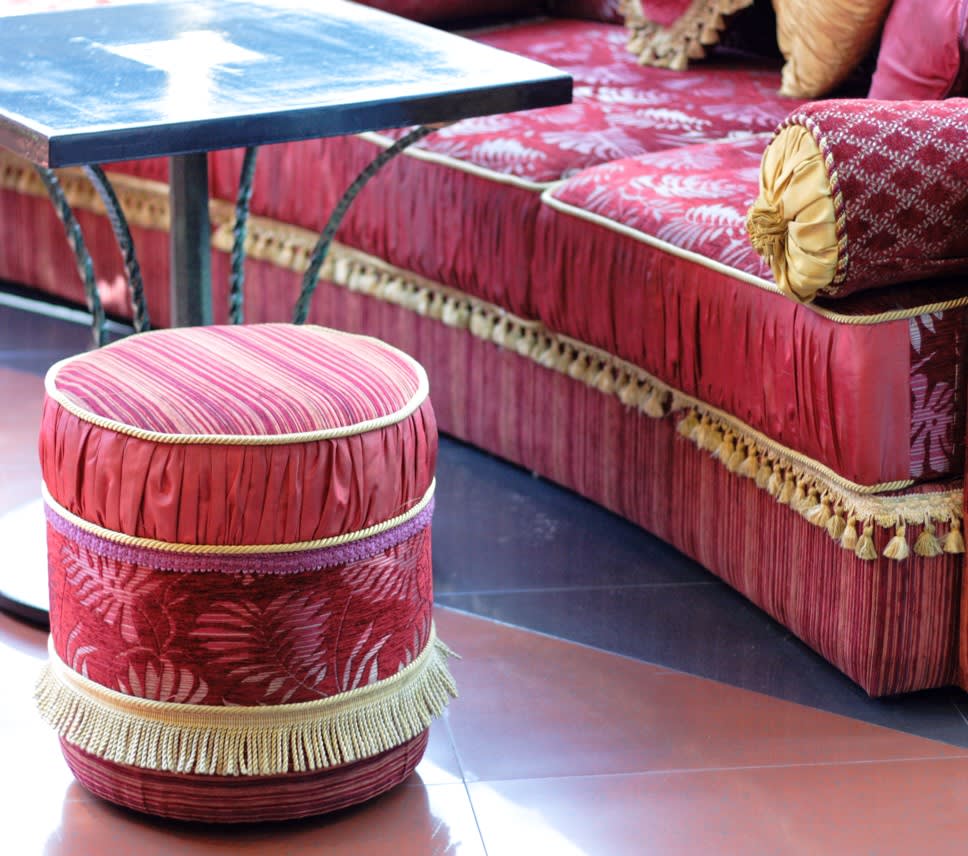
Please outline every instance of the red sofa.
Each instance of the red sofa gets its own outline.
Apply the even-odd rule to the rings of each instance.
[[[746,233],[747,212],[757,195],[761,156],[775,128],[800,102],[779,96],[780,62],[723,49],[684,72],[641,66],[629,52],[616,4],[577,1],[557,4],[554,14],[476,29],[473,37],[567,70],[576,79],[573,105],[462,122],[436,133],[393,163],[360,196],[340,232],[312,310],[311,321],[379,336],[415,355],[427,368],[441,429],[584,494],[673,544],[748,597],[875,696],[968,682],[968,638],[961,609],[964,589],[961,529],[968,297],[957,274],[806,305],[781,294]],[[345,185],[398,133],[389,132],[271,147],[261,151],[252,203],[245,300],[247,322],[286,319],[317,232]],[[76,302],[83,298],[72,255],[40,184],[27,165],[6,155],[0,159],[0,277]],[[155,325],[168,323],[166,163],[146,160],[109,166],[134,228]],[[128,313],[120,256],[95,194],[77,171],[62,175],[98,266],[105,303],[120,315]],[[216,316],[224,322],[233,208],[243,153],[229,150],[210,157]],[[430,14],[447,3],[410,4]]]

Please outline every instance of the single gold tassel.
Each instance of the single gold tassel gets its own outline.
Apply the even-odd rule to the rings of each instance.
[[[571,365],[574,358],[574,355],[570,348],[566,346],[562,346],[560,355],[557,357],[554,368],[560,373],[564,374],[568,374]]]
[[[804,512],[804,517],[812,524],[816,526],[825,528],[831,519],[833,514],[829,498],[825,496],[821,501],[813,505]],[[811,491],[812,495],[816,492]]]
[[[754,451],[754,447],[751,443],[747,448],[747,456],[741,464],[737,471],[740,476],[750,479],[755,479],[758,468],[758,459]]]
[[[541,366],[550,369],[554,370],[559,355],[557,346],[553,340],[548,339],[546,342],[547,347],[540,356],[538,361]]]
[[[755,482],[758,488],[763,489],[767,489],[768,484],[771,480],[771,476],[773,471],[769,463],[765,457],[763,457],[755,477]]]
[[[840,544],[844,549],[852,551],[856,549],[858,541],[856,526],[856,518],[851,514],[846,523],[845,528],[840,540]]]
[[[537,340],[537,336],[533,330],[528,330],[516,341],[515,350],[520,356],[529,357]]]
[[[777,500],[780,504],[789,505],[793,499],[796,487],[793,472],[787,472],[785,479]]]
[[[442,294],[438,291],[430,300],[430,311],[428,314],[436,321],[442,321],[449,327],[457,327],[460,323],[460,310],[457,305],[453,300],[446,300]]]
[[[695,411],[689,410],[683,418],[677,423],[677,432],[682,436],[688,439],[692,439],[692,435],[699,423],[698,422]]]
[[[812,486],[807,492],[805,498],[801,501],[796,510],[802,515],[806,516],[810,511],[821,504],[818,489]]]
[[[582,380],[588,370],[588,359],[586,354],[580,354],[572,361],[569,367],[568,372],[569,377],[575,380]]]
[[[651,418],[656,419],[664,418],[666,414],[665,393],[658,389],[653,388],[641,407],[642,412]]]
[[[428,289],[420,289],[413,298],[413,308],[420,316],[428,316],[432,303],[432,298]]]
[[[732,473],[736,473],[746,459],[747,455],[746,448],[741,442],[732,454],[726,459],[725,464],[728,471]]]
[[[906,538],[906,527],[903,522],[897,526],[895,535],[890,540],[883,551],[883,555],[887,558],[899,561],[907,559],[910,553]]]
[[[713,453],[713,457],[722,460],[725,464],[735,452],[734,434],[729,430],[724,433],[723,439],[719,446]]]
[[[854,551],[856,556],[861,559],[867,561],[872,561],[877,559],[877,553],[873,538],[873,526],[868,524],[863,527],[863,533],[857,543]]]
[[[619,391],[618,397],[622,404],[628,407],[635,407],[640,399],[640,393],[638,381],[630,376],[626,376],[625,380]]]
[[[604,364],[593,361],[589,365],[582,379],[586,385],[594,386],[599,374],[604,368]]]
[[[778,497],[783,486],[784,480],[782,469],[778,463],[774,463],[769,479],[766,486],[767,492],[774,497]]]
[[[615,382],[611,366],[605,365],[595,378],[594,386],[601,392],[605,394],[612,394],[615,390]]]
[[[502,315],[494,325],[491,331],[491,341],[500,348],[503,348],[507,341],[508,331],[508,319]]]
[[[710,422],[702,444],[702,448],[709,452],[713,452],[718,449],[723,440],[724,433],[722,429],[718,427],[715,423]]]
[[[706,437],[710,427],[708,417],[704,415],[696,424],[690,436],[690,437],[699,448],[704,448]]]
[[[965,545],[961,530],[961,522],[954,518],[951,522],[951,527],[944,541],[943,548],[944,552],[954,554],[961,554],[965,553]]]
[[[801,511],[807,497],[804,479],[800,479],[796,483],[795,491],[791,499],[790,504],[792,508],[797,511]]]
[[[914,550],[915,554],[923,557],[932,558],[936,557],[943,552],[942,544],[936,536],[936,527],[928,521],[915,543]]]
[[[827,521],[826,528],[829,535],[834,541],[839,541],[843,535],[847,527],[847,523],[841,515],[838,508],[836,513]]]

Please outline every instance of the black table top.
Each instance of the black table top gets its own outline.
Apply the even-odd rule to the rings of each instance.
[[[443,121],[566,103],[571,99],[571,77],[553,68],[343,0],[175,0],[0,18],[0,145],[43,165],[63,166],[263,144]]]

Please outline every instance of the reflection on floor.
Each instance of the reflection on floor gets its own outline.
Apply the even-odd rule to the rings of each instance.
[[[0,614],[0,671],[6,679],[0,716],[5,853],[89,853],[314,852],[368,854],[539,854],[745,853],[962,852],[967,825],[960,787],[968,768],[968,696],[950,689],[874,702],[747,601],[666,545],[588,502],[452,440],[442,442],[434,547],[439,633],[465,657],[454,666],[463,696],[433,730],[430,750],[413,781],[369,806],[323,820],[237,832],[157,822],[106,806],[73,784],[54,740],[33,714],[28,695],[44,650],[44,633]],[[0,294],[0,518],[8,567],[35,567],[17,519],[37,500],[39,474],[34,454],[44,371],[54,360],[87,347],[88,333],[79,325],[6,305]],[[557,639],[508,627],[505,623],[530,628]]]

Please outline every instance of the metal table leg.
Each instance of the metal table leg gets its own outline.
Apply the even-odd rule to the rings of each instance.
[[[170,239],[171,255],[170,284],[172,326],[196,326],[212,324],[212,309],[210,257],[211,230],[209,221],[207,156],[204,152],[170,157],[170,187],[169,191],[171,224]]]

